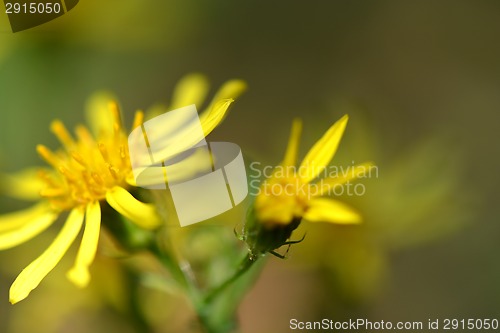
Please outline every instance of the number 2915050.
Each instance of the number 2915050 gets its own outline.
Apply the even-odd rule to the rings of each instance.
[[[11,3],[7,2],[5,5],[6,10],[6,14],[56,14],[60,13],[62,9],[61,4],[56,2],[54,3],[39,3],[35,2],[27,3],[19,4],[21,3]]]

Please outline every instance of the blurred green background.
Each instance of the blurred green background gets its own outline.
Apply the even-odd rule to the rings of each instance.
[[[27,166],[43,164],[34,151],[37,143],[58,147],[47,126],[57,117],[71,127],[84,121],[83,111],[87,97],[97,90],[109,90],[118,95],[129,125],[134,110],[147,108],[156,103],[167,103],[176,81],[189,72],[204,72],[212,81],[214,90],[228,78],[246,79],[250,89],[233,107],[230,115],[212,138],[238,143],[249,157],[267,164],[277,164],[284,152],[291,120],[297,116],[304,118],[303,154],[344,112],[352,116],[335,162],[344,164],[374,160],[379,168],[379,179],[364,180],[368,192],[361,198],[344,198],[363,213],[366,222],[357,228],[307,224],[300,228],[309,232],[304,242],[291,248],[289,261],[271,258],[253,290],[246,297],[239,312],[243,332],[288,332],[290,318],[304,320],[363,318],[374,320],[416,320],[427,322],[427,318],[494,318],[500,311],[499,215],[500,61],[500,2],[491,0],[467,1],[273,1],[177,1],[82,0],[74,9],[62,17],[37,28],[14,34],[10,32],[5,14],[0,14],[0,160],[3,171],[15,171]],[[8,302],[8,288],[18,272],[44,249],[54,234],[47,234],[22,247],[0,253],[0,332],[127,332],[131,330],[118,314],[103,309],[95,291],[109,290],[98,282],[89,290],[79,291],[63,278],[72,256],[56,269],[27,300],[13,307]],[[190,332],[190,315],[179,310],[168,297],[158,297],[143,306],[155,319],[159,332]],[[14,200],[1,199],[3,213],[23,206]],[[94,271],[113,266],[104,258]]]

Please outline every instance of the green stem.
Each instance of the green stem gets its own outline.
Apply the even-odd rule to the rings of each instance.
[[[157,241],[153,241],[149,248],[152,253],[172,275],[175,281],[183,288],[187,291],[191,300],[196,307],[200,302],[201,298],[198,291],[196,287],[182,269],[179,263],[176,259],[171,256],[167,255],[160,247]]]
[[[150,243],[149,249],[152,253],[172,275],[174,279],[187,293],[188,297],[192,303],[197,315],[200,324],[206,333],[225,333],[232,332],[235,328],[235,313],[236,305],[247,288],[247,284],[251,283],[253,277],[247,281],[240,281],[243,283],[236,293],[223,293],[244,275],[257,261],[247,254],[235,272],[219,285],[212,289],[204,296],[199,288],[188,272],[184,269],[179,261],[164,250],[156,240]]]
[[[130,289],[131,292],[129,296],[129,306],[130,316],[137,333],[151,333],[155,331],[151,326],[148,321],[145,317],[143,312],[139,305],[140,304],[139,300],[138,289],[140,283],[140,279],[136,272],[129,271],[128,277]]]
[[[203,299],[202,306],[198,308],[198,316],[200,323],[205,329],[207,333],[225,333],[234,332],[236,328],[236,320],[235,311],[242,297],[254,280],[253,276],[247,274],[244,278],[243,275],[253,266],[256,261],[249,258],[251,258],[248,254],[240,264],[235,273],[230,276],[222,283],[208,292]]]
[[[212,302],[219,294],[232,284],[241,276],[251,268],[253,264],[257,262],[257,258],[252,260],[250,254],[247,254],[241,263],[238,269],[234,274],[221,284],[215,288],[206,295],[204,299],[204,303],[208,304]]]

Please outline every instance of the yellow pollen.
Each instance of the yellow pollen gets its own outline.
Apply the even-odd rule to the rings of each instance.
[[[105,143],[99,142],[98,145],[98,147],[102,157],[103,157],[105,161],[106,160],[108,159],[108,156],[106,148],[104,144]]]
[[[93,172],[91,174],[92,179],[94,180],[96,184],[101,185],[105,184],[104,183],[102,179],[97,173]]]
[[[87,165],[88,164],[84,161],[83,157],[76,152],[72,151],[74,152],[71,152],[71,155],[74,160],[79,163],[82,167],[86,167]]]
[[[125,147],[122,144],[119,149],[120,154],[120,158],[123,160],[127,158],[127,155]]]
[[[81,125],[77,126],[75,140],[60,121],[52,122],[51,129],[61,142],[64,149],[54,152],[42,145],[37,146],[38,153],[55,170],[39,172],[39,177],[45,182],[46,186],[39,194],[49,200],[54,208],[66,210],[94,201],[105,200],[107,191],[116,186],[127,187],[126,178],[132,172],[128,156],[128,146],[127,137],[120,124],[120,114],[116,104],[110,104],[110,110],[115,122],[113,132],[105,131],[99,134],[98,140],[94,138],[87,128]]]
[[[118,179],[118,172],[120,171],[111,165],[109,164],[107,165],[108,169],[113,177],[113,178]]]
[[[73,173],[63,166],[59,166],[58,171],[69,181],[73,181],[74,183],[77,179],[77,176],[73,174]]]

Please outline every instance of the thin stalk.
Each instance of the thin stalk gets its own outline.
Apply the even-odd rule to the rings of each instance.
[[[213,289],[206,295],[204,299],[204,303],[208,304],[212,302],[217,296],[233,283],[253,266],[257,261],[256,259],[252,260],[249,253],[247,254],[241,263],[237,271],[225,281],[221,284]]]

